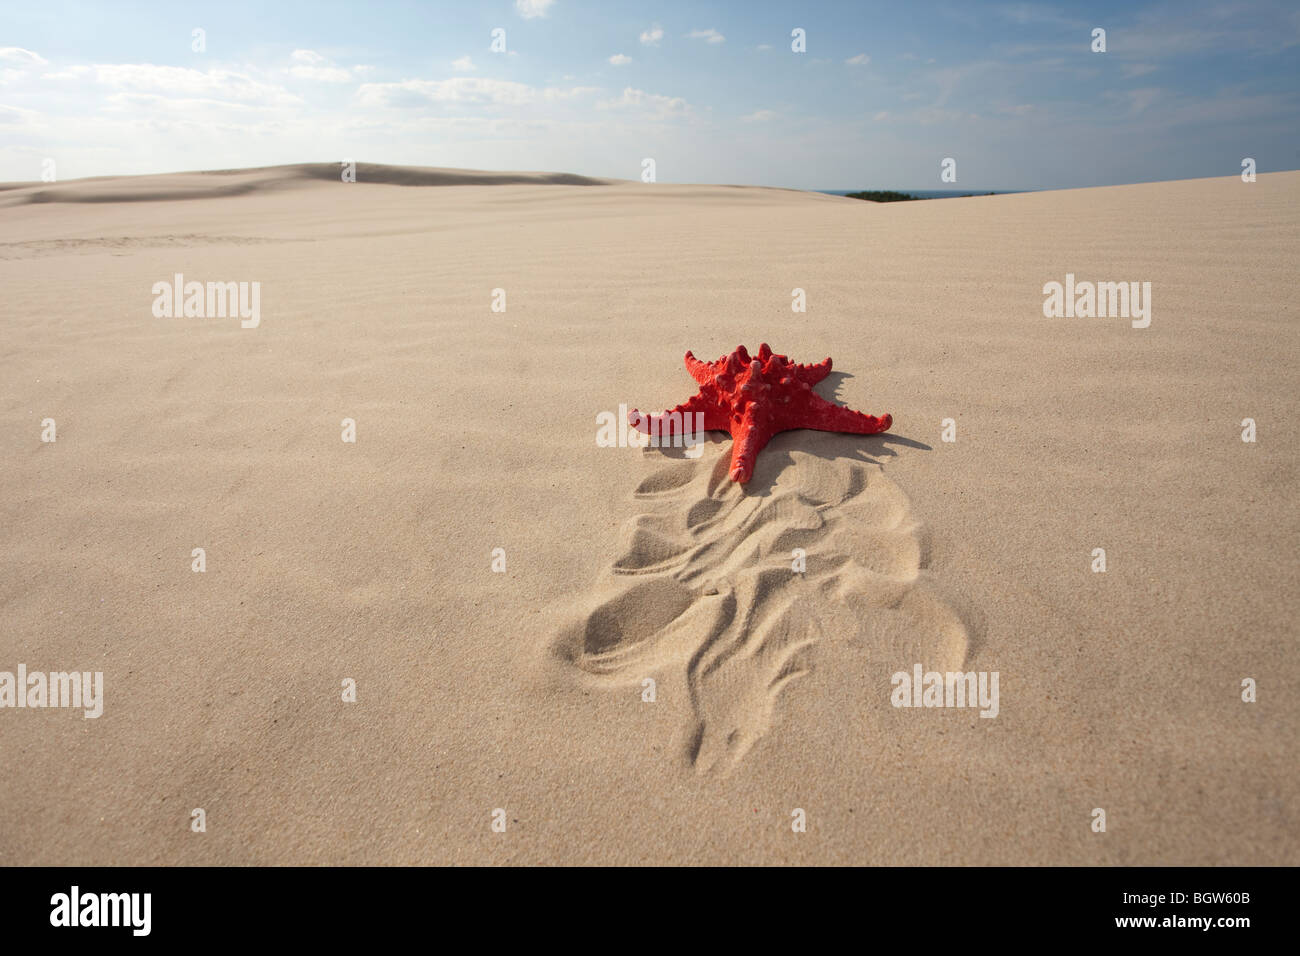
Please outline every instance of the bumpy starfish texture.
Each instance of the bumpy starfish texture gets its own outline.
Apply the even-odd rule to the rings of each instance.
[[[812,365],[791,363],[786,356],[776,354],[763,342],[755,359],[743,346],[713,362],[698,361],[689,350],[684,357],[687,370],[701,386],[697,394],[685,402],[659,415],[643,415],[634,408],[629,414],[629,423],[639,431],[664,438],[689,430],[697,412],[703,415],[703,429],[729,431],[734,441],[729,478],[743,484],[751,479],[758,453],[777,432],[802,428],[858,434],[872,434],[888,430],[892,424],[892,415],[871,416],[828,402],[811,389],[831,372],[831,359]]]

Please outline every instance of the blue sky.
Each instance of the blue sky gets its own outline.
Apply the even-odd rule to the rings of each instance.
[[[355,2],[87,3],[7,3],[0,29],[0,181],[39,180],[44,160],[55,159],[58,178],[342,160],[491,169],[551,170],[636,179],[644,157],[655,158],[658,181],[742,183],[803,188],[1036,189],[1231,175],[1251,156],[1261,172],[1300,168],[1300,4],[1287,0],[1249,2],[981,3],[976,2],[640,3],[522,0],[471,3]],[[940,163],[956,159],[957,183],[940,182]],[[806,53],[790,50],[794,28],[806,31]],[[1090,50],[1096,27],[1106,29],[1106,53]],[[505,30],[505,52],[491,51],[493,29]],[[204,51],[193,50],[193,29],[204,30]]]

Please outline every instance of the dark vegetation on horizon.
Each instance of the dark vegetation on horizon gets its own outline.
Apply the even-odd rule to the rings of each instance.
[[[846,194],[846,198],[851,198],[876,202],[888,202],[918,200],[926,198],[901,192],[884,190],[885,191],[863,191]],[[985,194],[967,194],[968,196],[975,195],[997,195],[993,191]],[[965,196],[952,198],[968,198]]]
[[[847,193],[845,197],[876,202],[889,202],[915,200],[921,198],[907,193],[893,191],[863,191],[852,193]]]

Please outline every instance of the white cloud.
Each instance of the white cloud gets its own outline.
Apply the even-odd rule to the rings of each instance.
[[[34,52],[18,47],[2,47],[0,51],[0,60],[23,67],[35,67],[48,65],[48,61]]]
[[[742,122],[750,123],[759,122],[766,122],[776,118],[777,114],[771,110],[763,109],[741,117]]]
[[[520,16],[527,19],[546,17],[550,8],[553,6],[554,0],[516,0],[515,7]]]
[[[647,46],[658,46],[664,35],[664,31],[658,24],[654,24],[652,27],[642,32],[639,37],[640,43]]]
[[[1126,92],[1125,96],[1128,100],[1130,113],[1135,115],[1143,112],[1162,96],[1162,91],[1158,88],[1143,88]]]
[[[0,104],[0,125],[15,126],[31,124],[39,115],[36,111],[28,109]]]
[[[222,113],[240,116],[274,110],[274,107],[264,107],[260,104],[231,102],[205,97],[176,97],[153,93],[119,92],[107,96],[103,110],[107,114],[126,114],[130,116],[155,115],[166,113],[181,117],[196,127],[222,122]],[[200,115],[206,118],[201,122],[193,119]]]
[[[936,107],[924,107],[902,117],[925,126],[943,124],[952,125],[967,119],[978,119],[972,114],[964,113],[960,110],[953,110]]]
[[[633,61],[631,58],[623,54],[619,53],[609,57],[608,62],[613,65],[618,66],[625,65]]]
[[[703,39],[710,44],[720,44],[725,42],[725,37],[713,28],[701,30],[692,30],[686,37],[693,39]]]
[[[1064,30],[1075,30],[1083,28],[1086,24],[1082,21],[1072,19],[1055,11],[1038,4],[1024,3],[1014,3],[997,6],[994,11],[1005,18],[1022,26],[1039,24],[1052,26]]]
[[[870,56],[864,53],[861,53],[845,60],[845,64],[856,65],[867,65],[870,61]]]
[[[1139,63],[1124,66],[1121,71],[1124,78],[1136,78],[1154,72],[1158,67],[1152,64]]]
[[[335,83],[348,82],[353,79],[350,71],[332,64],[328,58],[312,50],[298,49],[291,52],[291,59],[296,63],[285,71],[294,77],[321,82]]]
[[[768,44],[761,44],[755,48],[758,52],[769,51],[772,49],[772,46]]]
[[[328,67],[295,66],[288,69],[289,73],[295,77],[323,82],[348,82],[353,78],[347,69],[332,66]]]
[[[684,99],[649,93],[639,89],[628,87],[623,90],[621,98],[597,102],[596,107],[604,110],[637,109],[649,111],[656,118],[685,115],[690,112],[690,108]]]
[[[255,101],[264,106],[297,104],[302,101],[282,87],[256,80],[245,74],[219,69],[205,70],[149,64],[103,64],[91,66],[73,66],[69,72],[78,77],[92,74],[96,83],[118,90],[195,98],[208,98],[226,101]]]
[[[0,48],[0,66],[4,66],[0,71],[0,87],[25,85],[37,79],[37,70],[43,66],[48,66],[48,62],[37,54],[24,49],[13,47]],[[44,74],[41,78],[48,78],[50,74]],[[14,64],[14,67],[9,67],[4,64]]]
[[[477,70],[476,66],[469,55],[467,55],[453,61],[451,65],[454,70],[462,72],[469,72]]]
[[[365,83],[357,90],[357,99],[364,105],[398,107],[422,106],[431,103],[508,106],[516,106],[562,100],[597,92],[596,88],[586,87],[559,88],[555,87],[540,88],[513,81],[473,77],[458,77],[441,81],[407,80],[391,83]]]

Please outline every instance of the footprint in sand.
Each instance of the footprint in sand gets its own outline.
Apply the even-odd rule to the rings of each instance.
[[[818,642],[847,636],[822,634],[818,622],[832,602],[846,607],[864,635],[882,632],[871,623],[882,615],[901,615],[903,625],[882,630],[906,634],[901,651],[944,670],[964,665],[969,635],[960,617],[925,584],[926,540],[902,491],[874,463],[790,450],[791,466],[779,468],[770,482],[756,480],[746,487],[729,480],[725,442],[698,460],[677,460],[648,476],[633,493],[643,510],[625,526],[622,552],[578,619],[560,631],[551,649],[588,683],[611,689],[638,686],[644,678],[673,671],[683,676],[690,695],[692,726],[685,729],[685,758],[700,772],[731,769],[768,730],[778,696],[812,666]]]

